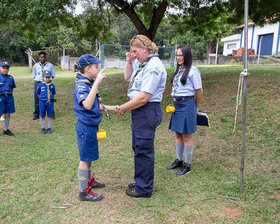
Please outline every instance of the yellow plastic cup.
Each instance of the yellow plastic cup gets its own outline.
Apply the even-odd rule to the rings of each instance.
[[[169,113],[174,113],[175,111],[175,107],[171,104],[169,104],[166,108],[166,112]]]
[[[97,132],[97,140],[105,140],[106,138],[106,133],[104,129],[99,129]]]

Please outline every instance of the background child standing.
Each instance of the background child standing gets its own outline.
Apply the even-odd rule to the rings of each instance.
[[[77,63],[77,68],[79,72],[76,77],[76,82],[74,92],[74,112],[77,119],[76,130],[78,147],[79,149],[80,161],[78,169],[78,176],[80,188],[79,199],[82,201],[99,201],[104,197],[100,194],[96,194],[91,191],[92,188],[101,188],[105,187],[104,182],[96,182],[93,175],[91,179],[91,162],[99,159],[98,145],[97,134],[98,126],[102,119],[102,115],[97,97],[98,88],[102,81],[106,77],[102,70],[99,74],[99,63],[102,62],[89,54],[87,54],[80,57]],[[116,108],[112,106],[106,106],[106,110],[113,110]]]
[[[44,82],[39,84],[39,85],[36,91],[36,95],[38,95],[39,101],[40,118],[41,122],[41,133],[45,135],[47,131],[51,135],[52,131],[51,127],[54,114],[54,95],[56,95],[55,87],[53,83],[51,83],[51,72],[47,70],[46,70],[44,71],[43,72],[43,78]],[[47,112],[48,120],[48,128],[46,132],[45,125],[45,118]]]
[[[7,128],[9,128],[10,120],[10,114],[15,112],[14,100],[13,93],[13,89],[16,88],[15,81],[14,83],[14,78],[10,75],[8,74],[10,66],[8,62],[6,61],[2,61],[4,62],[0,62],[0,118],[4,113],[5,117],[4,126],[4,130],[3,134],[5,134],[9,136],[14,136],[14,134]]]

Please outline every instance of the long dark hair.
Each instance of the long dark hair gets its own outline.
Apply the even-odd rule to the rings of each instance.
[[[183,46],[178,48],[181,49],[184,60],[185,71],[184,72],[180,80],[182,84],[186,84],[187,77],[189,73],[189,71],[192,65],[192,58],[191,49],[186,45]],[[173,82],[174,78],[177,73],[179,69],[179,65],[177,62],[177,66],[175,71],[172,77],[171,82],[172,84]]]

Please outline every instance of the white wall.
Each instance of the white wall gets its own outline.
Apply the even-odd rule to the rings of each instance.
[[[236,35],[232,35],[221,39],[222,42],[224,42],[223,51],[223,55],[228,56],[226,55],[230,55],[232,54],[232,50],[237,50],[240,46],[240,41],[241,35],[239,34],[234,34]]]
[[[267,34],[274,33],[272,51],[272,55],[277,55],[276,49],[277,45],[278,36],[279,28],[279,21],[278,23],[272,24],[266,24],[262,27],[259,26],[255,26],[254,30],[253,43],[252,49],[254,49],[255,53],[256,54],[257,54],[258,42],[258,37],[261,35]],[[249,27],[248,30],[248,49],[251,49],[252,37],[253,27]],[[242,42],[242,47],[244,47],[244,31],[243,29]],[[278,51],[280,50],[279,48]],[[280,49],[280,46],[279,47]]]

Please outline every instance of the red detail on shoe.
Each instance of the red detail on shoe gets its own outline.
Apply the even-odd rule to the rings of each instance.
[[[93,174],[91,179],[88,183],[88,188],[85,189],[81,192],[87,192],[87,196],[90,198],[89,194],[96,196],[96,193],[95,193],[91,191],[92,185],[95,181],[96,182],[94,179],[94,174]]]
[[[99,182],[95,181],[94,174],[96,173],[93,173],[92,176],[91,180],[88,182],[88,188],[89,188],[96,182],[97,183]]]

